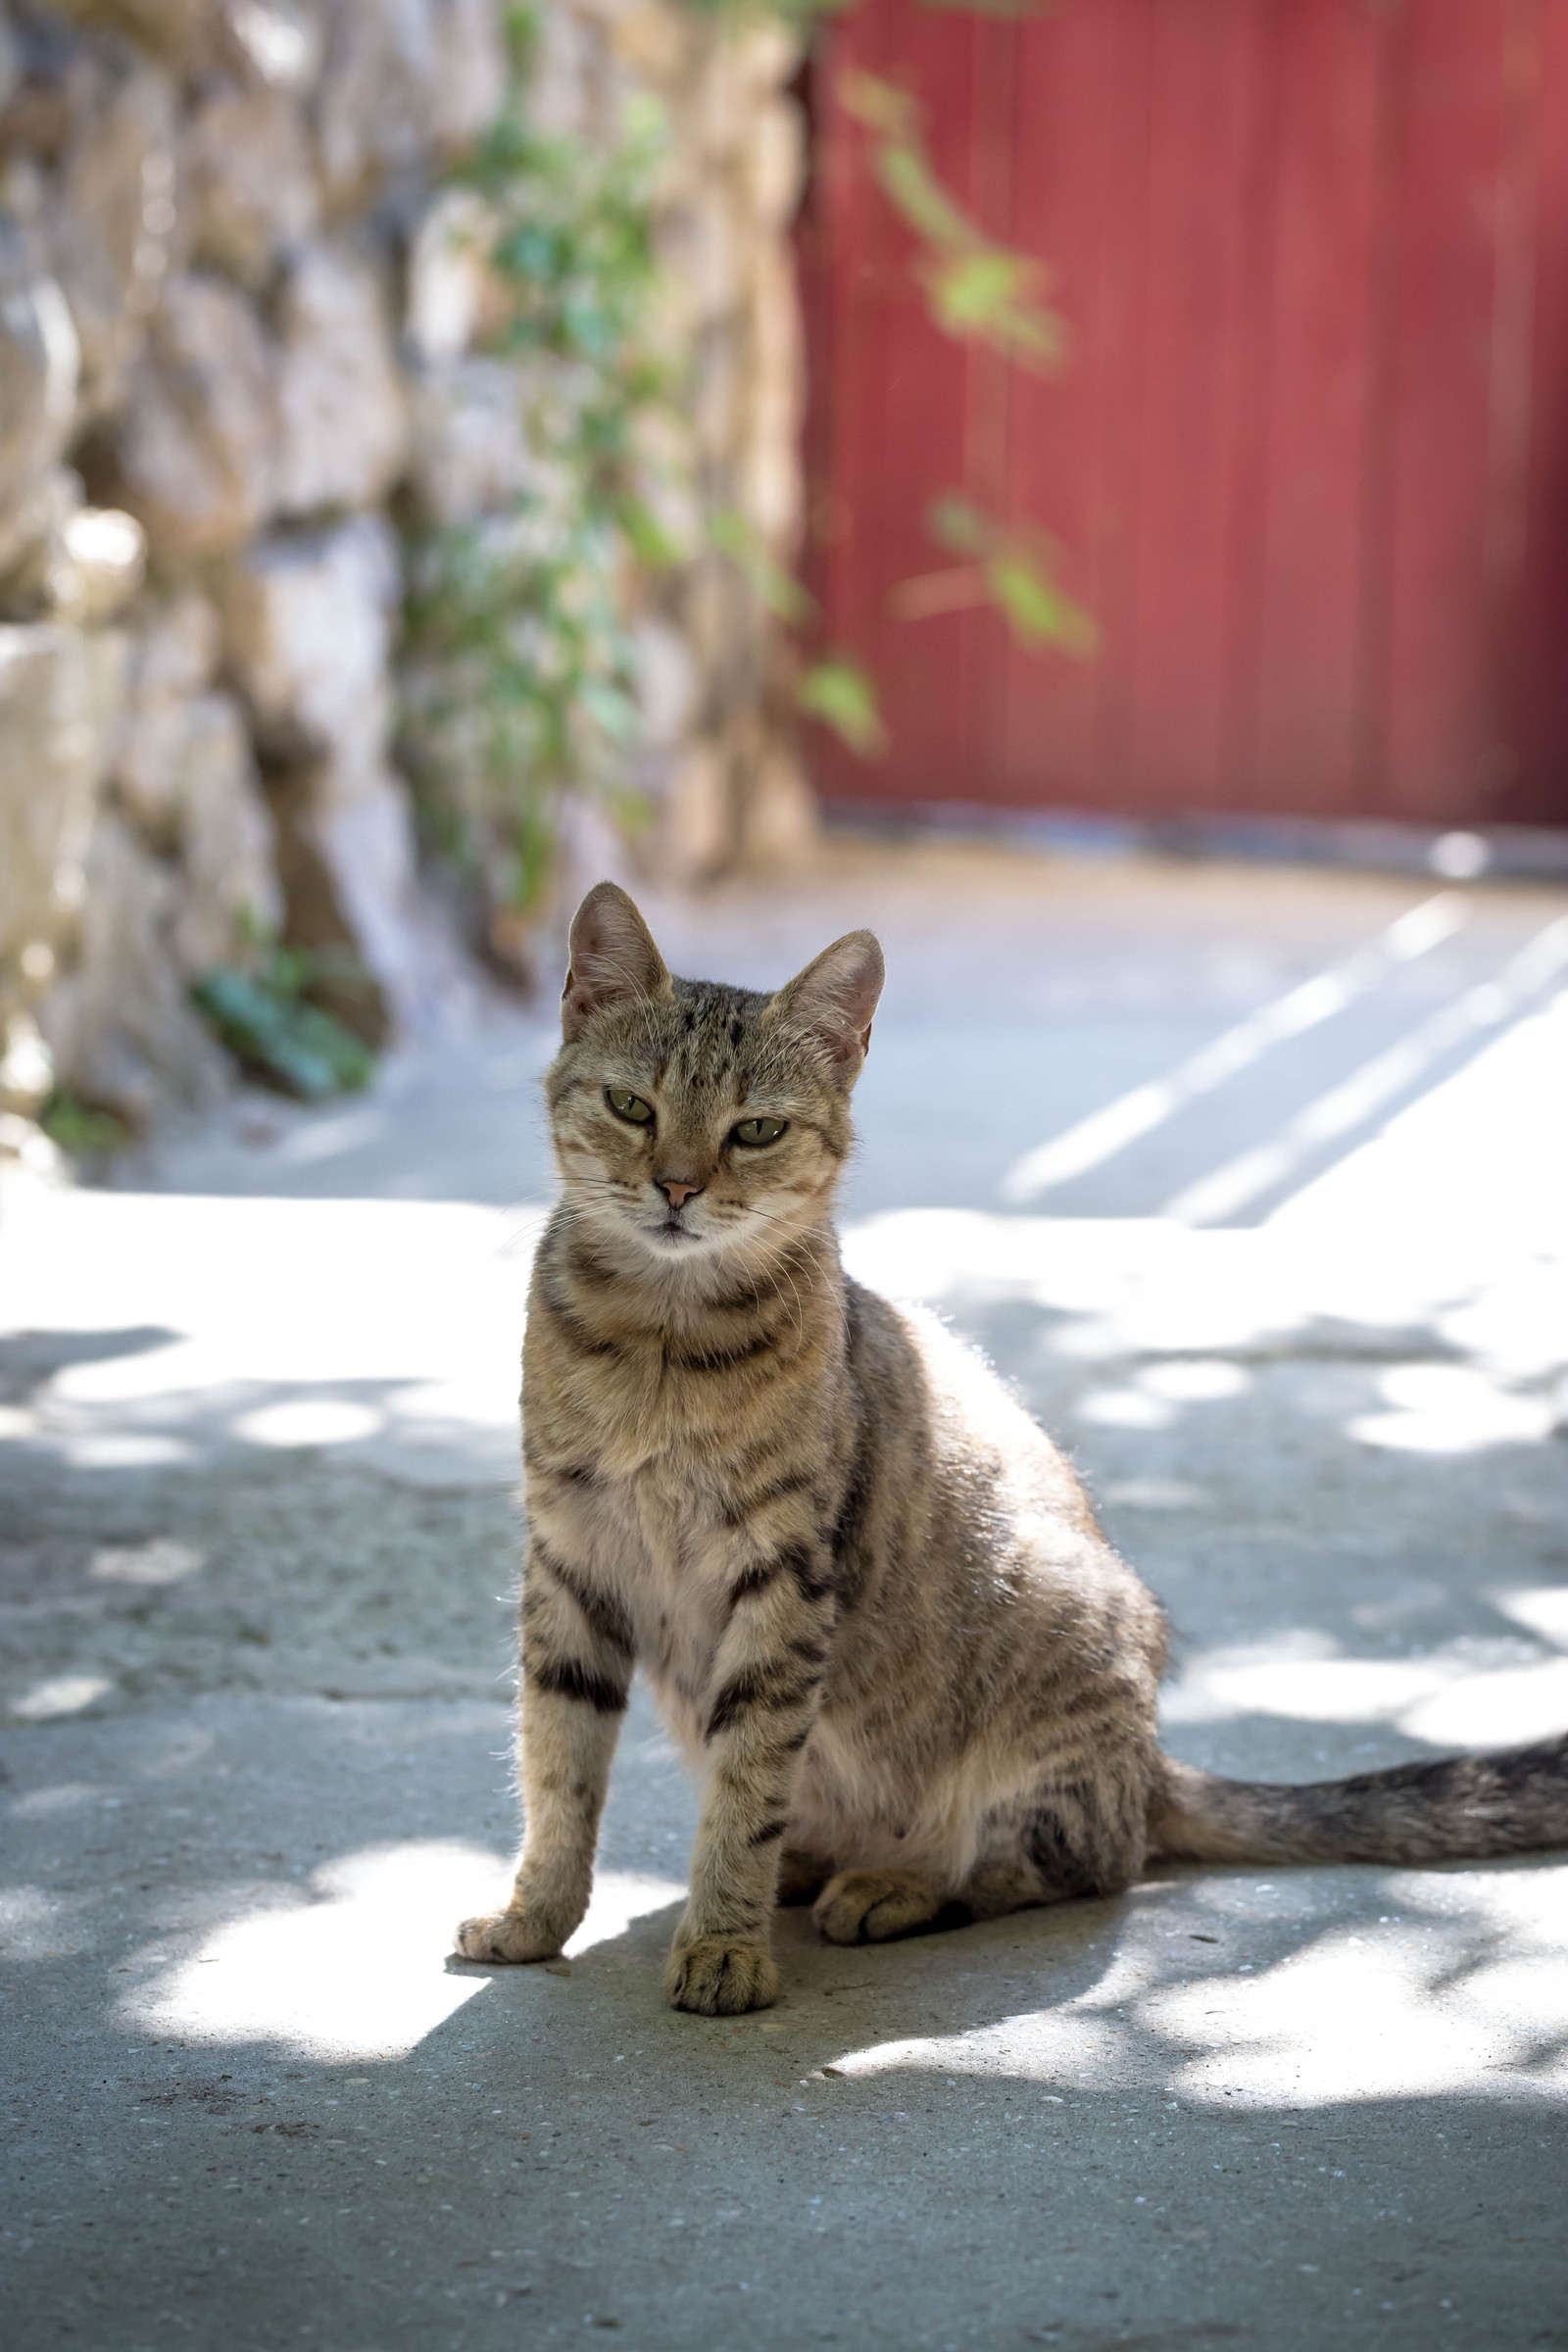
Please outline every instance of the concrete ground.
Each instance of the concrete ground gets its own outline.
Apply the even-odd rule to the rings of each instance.
[[[772,2013],[713,2024],[663,2009],[659,1962],[679,1905],[694,1797],[645,1703],[622,1740],[593,1914],[557,1967],[494,1973],[448,1960],[450,1926],[504,1883],[513,1831],[507,1761],[516,1341],[529,1248],[550,1184],[535,1092],[551,1022],[484,1007],[390,1065],[372,1098],[309,1113],[249,1097],[102,1192],[11,1184],[0,1219],[6,2041],[12,2113],[1,2294],[8,2347],[527,2351],[612,2338],[632,2352],[737,2352],[751,2346],[1379,2348],[1568,2346],[1568,1859],[1424,1872],[1160,1870],[1131,1895],[859,1953],[819,1946],[800,1912],[778,1924],[786,1995]],[[870,1281],[928,1298],[985,1348],[1078,1454],[1115,1538],[1168,1602],[1179,1638],[1166,1718],[1176,1752],[1224,1769],[1305,1779],[1568,1727],[1568,895],[1552,891],[837,843],[799,887],[650,906],[675,967],[773,982],[853,923],[881,930],[892,977],[858,1102],[863,1143],[844,1206],[849,1258]]]

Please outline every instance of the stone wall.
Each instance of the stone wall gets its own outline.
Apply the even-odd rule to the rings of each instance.
[[[52,1085],[138,1125],[226,1084],[227,1065],[190,1008],[190,981],[279,934],[360,969],[335,1007],[373,1041],[423,1015],[431,985],[409,792],[392,760],[404,526],[473,518],[514,494],[529,464],[506,365],[475,351],[433,229],[461,200],[441,179],[504,102],[505,70],[498,0],[0,0],[0,1117],[14,1149]],[[590,141],[613,138],[628,90],[657,91],[672,130],[655,208],[663,336],[683,374],[662,431],[695,523],[685,560],[644,596],[637,621],[643,727],[636,771],[659,814],[653,854],[691,876],[790,848],[810,822],[783,720],[774,629],[754,588],[706,539],[705,516],[735,514],[786,562],[796,536],[799,359],[787,235],[802,170],[789,37],[760,25],[732,31],[668,0],[544,0],[532,107],[541,126]]]

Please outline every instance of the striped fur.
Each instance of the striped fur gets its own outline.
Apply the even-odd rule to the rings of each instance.
[[[883,967],[870,934],[850,934],[775,996],[671,979],[629,898],[604,883],[578,910],[564,1004],[564,1043],[547,1084],[563,1194],[536,1257],[523,1359],[524,1449],[530,1538],[523,1581],[520,1765],[527,1830],[513,1896],[503,1913],[463,1924],[458,1949],[474,1960],[528,1961],[554,1955],[583,1917],[612,1755],[635,1662],[703,1782],[689,1902],[665,1973],[671,2002],[708,2015],[764,2006],[777,1996],[768,1927],[777,1901],[812,1899],[822,1934],[848,1943],[1129,1886],[1151,1859],[1426,1861],[1568,1842],[1568,1743],[1295,1790],[1225,1783],[1161,1757],[1154,1721],[1166,1638],[1158,1604],[1104,1542],[1072,1468],[986,1368],[926,1316],[897,1310],[842,1274],[830,1211]],[[749,1149],[735,1131],[757,1117],[788,1122],[776,1141]]]

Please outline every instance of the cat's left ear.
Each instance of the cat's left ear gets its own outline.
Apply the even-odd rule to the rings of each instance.
[[[777,994],[770,1009],[794,1027],[806,1029],[825,1048],[844,1082],[852,1083],[863,1062],[870,1039],[872,1021],[885,981],[885,963],[878,940],[867,930],[850,933],[829,947]]]
[[[671,978],[647,926],[630,897],[616,885],[605,880],[590,891],[577,909],[569,931],[569,962],[562,999],[563,1034],[568,1043],[575,1039],[594,1012],[618,1002],[667,1001],[671,994]]]

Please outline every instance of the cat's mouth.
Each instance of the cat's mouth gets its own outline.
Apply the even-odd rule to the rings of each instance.
[[[677,1214],[671,1214],[655,1227],[645,1228],[657,1242],[673,1247],[700,1242],[704,1237],[682,1222]]]

